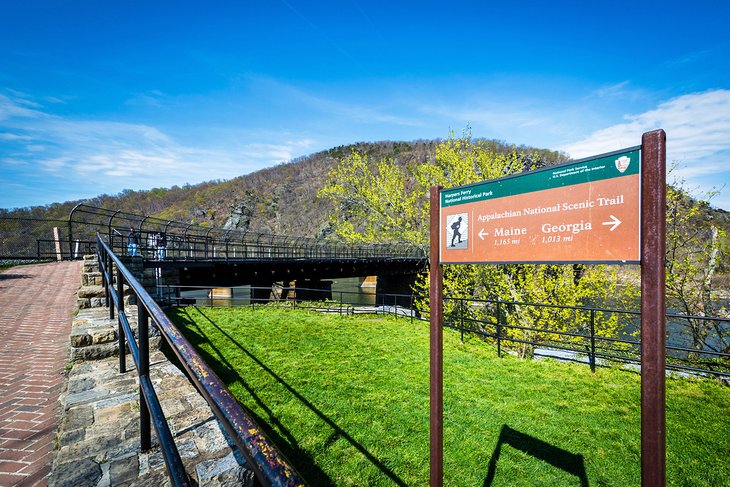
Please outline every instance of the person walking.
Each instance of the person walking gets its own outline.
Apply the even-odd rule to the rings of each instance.
[[[138,254],[139,240],[139,236],[135,230],[131,226],[128,236],[128,254],[131,256],[137,256]]]
[[[166,234],[164,233],[158,232],[156,236],[157,252],[157,256],[158,260],[164,260],[166,256]]]

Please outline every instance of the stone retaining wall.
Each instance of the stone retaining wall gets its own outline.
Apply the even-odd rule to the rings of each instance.
[[[153,448],[146,452],[140,452],[139,425],[139,382],[131,355],[127,354],[127,373],[119,374],[117,322],[108,318],[108,308],[90,307],[104,300],[103,296],[92,296],[81,289],[98,287],[102,275],[94,268],[96,260],[88,259],[84,261],[84,274],[78,300],[89,305],[80,309],[72,324],[70,362],[65,392],[61,396],[62,417],[57,433],[57,443],[49,485],[55,487],[92,487],[169,485],[162,455],[153,428]],[[195,483],[202,486],[226,486],[253,485],[253,474],[232,444],[226,438],[220,425],[206,402],[181,371],[171,364],[159,349],[159,333],[154,326],[150,326],[152,336],[150,343],[151,355],[150,376],[181,455],[186,471]],[[124,305],[136,334],[136,305]]]

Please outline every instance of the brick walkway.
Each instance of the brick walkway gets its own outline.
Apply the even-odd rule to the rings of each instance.
[[[52,460],[59,409],[59,397],[64,380],[63,373],[68,356],[69,333],[76,301],[75,294],[80,282],[82,262],[64,262],[14,267],[0,274],[0,486],[28,485],[47,485]]]

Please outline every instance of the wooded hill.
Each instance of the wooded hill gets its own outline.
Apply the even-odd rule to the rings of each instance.
[[[325,183],[328,173],[344,158],[355,151],[365,154],[373,164],[387,157],[400,166],[422,163],[435,157],[435,149],[441,140],[421,140],[410,142],[386,142],[360,143],[337,147],[229,180],[136,191],[126,189],[115,195],[102,195],[82,201],[88,205],[198,224],[296,236],[329,236],[329,217],[332,212],[332,203],[316,196]],[[11,210],[0,210],[0,216],[65,219],[79,200],[61,203]],[[566,161],[565,155],[550,151],[518,146],[517,151],[525,153],[526,168],[531,163],[541,166]],[[511,151],[515,146],[495,141],[493,146],[500,151]]]
[[[373,165],[383,159],[390,159],[400,166],[422,163],[435,157],[435,149],[441,140],[420,140],[411,142],[384,142],[360,143],[333,148],[225,181],[210,181],[197,184],[138,191],[126,189],[115,195],[102,195],[82,201],[89,205],[197,224],[295,236],[327,236],[331,233],[329,221],[333,203],[316,196],[325,183],[328,173],[354,150],[365,155]],[[523,154],[525,168],[556,164],[567,161],[566,154],[523,146],[517,147],[500,141],[488,141],[496,151],[517,151]],[[66,219],[79,200],[12,210],[0,209],[0,217],[29,217],[49,219]],[[705,208],[708,216],[727,230],[730,226],[730,212],[710,208],[708,204]]]

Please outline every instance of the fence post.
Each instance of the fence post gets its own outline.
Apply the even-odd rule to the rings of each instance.
[[[110,254],[106,252],[106,270],[108,285],[112,288],[108,291],[110,292],[114,289],[113,286],[114,279],[113,272],[113,262]],[[114,314],[115,306],[114,301],[109,294],[109,318],[110,320],[114,318]]]
[[[501,357],[501,302],[499,298],[497,298],[496,322],[497,345],[498,357]]]
[[[140,378],[149,375],[149,345],[148,322],[148,314],[147,310],[140,300],[138,303],[138,332],[139,354],[139,374]],[[140,435],[141,451],[148,451],[151,447],[151,424],[148,406],[142,387],[140,385],[139,392],[140,416]]]
[[[102,273],[102,283],[104,287],[105,295],[105,305],[110,308],[112,300],[110,294],[110,288],[111,284],[109,281],[109,269],[107,268],[107,264],[106,259],[103,255],[103,251],[99,251],[97,255],[99,268]]]
[[[415,295],[411,294],[410,299],[410,313],[409,311],[410,316],[410,320],[411,324],[413,323],[414,313],[415,315],[414,302],[414,296]]]
[[[123,280],[122,269],[117,265],[117,289],[116,289],[118,305],[117,319],[118,325],[119,362],[120,373],[126,372],[126,364],[125,360],[126,346],[126,339],[124,329],[122,323],[122,319],[121,315],[124,311]]]
[[[591,309],[590,326],[590,341],[591,347],[590,362],[591,372],[595,373],[596,360],[595,337],[595,309]]]
[[[459,301],[459,313],[460,323],[461,341],[463,344],[464,340],[464,300],[462,297]]]

